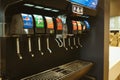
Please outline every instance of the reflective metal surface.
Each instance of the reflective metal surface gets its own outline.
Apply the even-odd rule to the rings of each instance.
[[[80,79],[78,78],[82,76],[87,72],[88,72],[91,67],[93,64],[94,63],[83,61],[78,60],[71,62],[57,67],[47,70],[43,72],[41,72],[37,74],[31,76],[21,79],[22,80],[75,80]]]

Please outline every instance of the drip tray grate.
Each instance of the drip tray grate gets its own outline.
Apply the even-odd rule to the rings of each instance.
[[[73,79],[77,80],[77,78],[79,78],[89,71],[89,70],[93,64],[92,62],[89,62],[78,60],[71,62],[57,67],[47,70],[31,76],[21,79],[22,80],[69,80],[67,79],[71,80],[75,80]]]

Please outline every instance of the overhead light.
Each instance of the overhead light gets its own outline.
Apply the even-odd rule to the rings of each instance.
[[[54,10],[56,9],[52,10],[54,12],[59,12],[59,10]]]
[[[45,7],[39,6],[35,6],[35,8],[39,9],[43,9]]]
[[[33,7],[35,5],[31,4],[24,4],[24,6]]]
[[[44,10],[53,10],[50,8],[44,8]]]

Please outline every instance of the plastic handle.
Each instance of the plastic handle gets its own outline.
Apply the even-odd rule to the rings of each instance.
[[[67,46],[66,48],[65,38],[63,38],[63,45],[66,50],[68,50]]]
[[[73,41],[74,39],[74,45],[77,49],[79,47],[76,45],[76,41],[74,36]]]
[[[20,47],[19,38],[16,38],[17,51],[17,56],[18,54],[19,59],[23,59],[22,55],[20,53]]]
[[[30,52],[32,57],[34,57],[34,53],[33,55],[32,52],[31,45],[32,47],[31,42],[31,38],[28,38],[28,42],[29,52]]]
[[[47,48],[50,53],[52,53],[52,49],[51,51],[49,43],[49,38],[47,38]]]
[[[41,55],[44,55],[43,51],[42,53],[41,44],[41,40],[39,36],[38,38],[38,48],[41,53]]]

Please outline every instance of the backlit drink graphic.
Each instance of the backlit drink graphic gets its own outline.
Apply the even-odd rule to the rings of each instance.
[[[87,29],[90,29],[90,25],[89,22],[85,20],[84,22],[86,26]]]
[[[57,30],[62,30],[63,28],[62,20],[58,18],[56,18],[57,24]]]
[[[44,21],[42,16],[40,15],[34,15],[36,28],[44,28]]]
[[[73,30],[77,30],[77,25],[76,21],[72,21],[73,26]]]
[[[21,14],[23,19],[24,26],[22,27],[25,29],[29,29],[33,28],[33,20],[32,15],[28,14]]]
[[[82,32],[82,26],[80,21],[77,21],[78,29],[78,34],[81,34]]]

